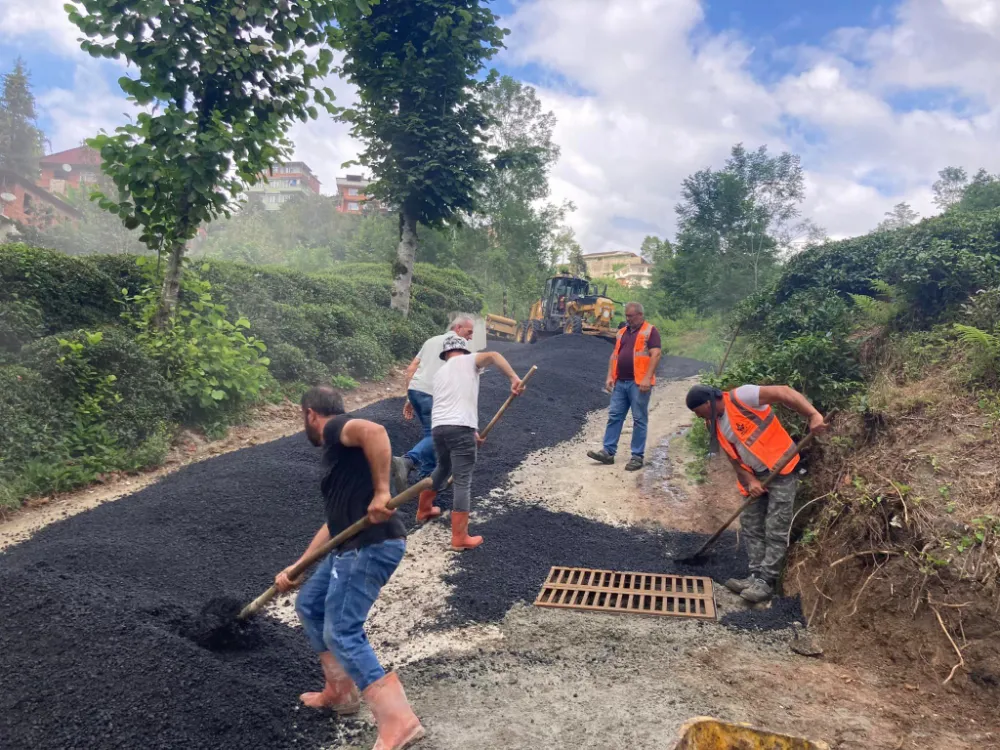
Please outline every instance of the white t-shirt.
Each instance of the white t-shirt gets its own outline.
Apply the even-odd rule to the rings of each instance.
[[[444,340],[447,334],[441,334],[430,338],[425,341],[417,355],[420,363],[409,385],[409,389],[433,395],[434,389],[434,377],[444,363],[440,357]]]
[[[722,432],[726,439],[736,447],[738,454],[743,462],[757,473],[768,472],[768,467],[758,459],[737,439],[727,414],[724,412],[719,418],[719,424]],[[747,406],[754,409],[760,409],[760,386],[754,385],[742,385],[735,389],[736,397]]]
[[[432,416],[432,428],[443,426],[463,426],[478,429],[478,401],[480,376],[483,371],[476,366],[476,354],[455,355],[445,362],[435,375],[434,382]]]

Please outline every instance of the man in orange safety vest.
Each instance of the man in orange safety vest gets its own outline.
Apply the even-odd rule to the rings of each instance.
[[[819,433],[826,427],[823,417],[803,395],[788,386],[744,385],[727,392],[705,385],[698,385],[690,389],[686,399],[687,407],[705,420],[713,446],[721,446],[733,464],[740,493],[746,497],[760,498],[743,511],[740,524],[747,541],[750,576],[726,580],[724,585],[747,601],[757,603],[771,598],[784,563],[798,480],[795,470],[800,457],[794,456],[766,489],[760,481],[771,472],[794,443],[772,409],[773,404],[784,405],[806,418],[811,431]]]
[[[635,471],[643,467],[648,419],[648,409],[652,388],[655,384],[655,373],[661,357],[661,341],[659,331],[645,319],[642,305],[632,301],[625,306],[626,325],[619,329],[615,346],[609,362],[605,388],[612,393],[602,450],[587,452],[589,457],[603,464],[613,464],[626,414],[631,410],[633,417],[633,431],[631,441],[631,457],[625,467],[625,471]]]

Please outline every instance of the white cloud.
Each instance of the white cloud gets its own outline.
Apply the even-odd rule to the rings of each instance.
[[[756,77],[751,41],[730,33],[715,33],[704,27],[704,0],[521,0],[504,24],[512,29],[500,64],[531,67],[541,99],[559,118],[554,137],[563,154],[552,175],[553,199],[574,201],[578,209],[569,219],[586,251],[638,246],[648,225],[671,237],[682,179],[701,168],[721,166],[735,142],[800,153],[808,178],[804,213],[839,237],[868,231],[896,203],[905,200],[924,215],[934,211],[929,187],[941,167],[952,165],[1000,171],[1000,27],[1000,0],[904,0],[872,27],[835,30],[822,45],[769,50],[770,57],[791,66],[782,78],[765,82]],[[39,105],[50,122],[53,148],[69,148],[102,127],[111,130],[131,107],[99,73],[108,63],[79,57],[76,29],[66,19],[59,0],[0,0],[0,40],[17,40],[20,46],[39,43],[72,61],[73,84],[38,92]],[[345,125],[323,115],[320,120],[294,126],[295,157],[308,162],[323,182],[324,192],[333,192],[342,165],[362,149]],[[336,78],[331,83],[343,105],[354,100],[353,88]]]
[[[53,151],[72,148],[81,144],[84,139],[92,137],[102,130],[110,132],[126,121],[127,115],[136,113],[136,109],[123,95],[117,87],[112,88],[101,73],[100,64],[95,62],[75,65],[72,88],[52,88],[36,95],[38,109],[50,122],[47,134]]]
[[[580,209],[570,219],[587,251],[638,246],[642,232],[615,228],[614,216],[646,221],[671,233],[682,179],[698,168],[721,165],[733,143],[767,144],[773,152],[789,148],[801,154],[808,175],[805,213],[839,237],[868,231],[895,203],[906,200],[924,215],[934,212],[929,187],[939,169],[951,164],[1000,170],[1000,43],[1000,2],[996,0],[906,0],[886,24],[875,29],[839,29],[823,47],[778,50],[783,60],[796,62],[794,71],[768,86],[755,79],[747,66],[748,44],[730,34],[711,34],[701,26],[702,5],[695,0],[525,0],[508,23],[512,29],[507,56],[515,64],[541,66],[550,80],[570,84],[540,86],[540,96],[559,118],[556,137],[564,152],[552,180],[556,198],[571,197]],[[894,110],[892,96],[935,88],[952,89],[974,100],[971,115],[941,109]]]
[[[345,162],[355,159],[362,150],[362,144],[350,135],[350,126],[333,118],[321,110],[318,119],[305,123],[297,123],[289,133],[295,145],[294,158],[306,162],[322,183],[322,193],[333,194],[337,192],[335,180],[337,176],[344,176],[347,171],[341,165]],[[334,92],[336,106],[351,107],[357,100],[357,91],[352,85],[335,76],[331,76],[322,83]],[[363,168],[352,167],[349,172],[367,174]],[[339,56],[334,62],[339,64]]]
[[[70,22],[64,9],[64,0],[0,0],[0,40],[29,39],[37,39],[61,54],[69,53],[83,55],[78,40],[82,35],[77,27]]]

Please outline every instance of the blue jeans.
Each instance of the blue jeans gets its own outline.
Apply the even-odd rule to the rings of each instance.
[[[322,560],[313,574],[299,591],[296,602],[296,611],[312,647],[318,653],[330,651],[361,691],[386,675],[364,632],[364,623],[376,598],[401,561],[405,551],[405,539],[391,539],[338,554],[332,553]]]
[[[429,394],[411,389],[407,391],[408,398],[423,429],[423,437],[406,455],[418,470],[420,479],[428,476],[433,472],[436,466],[435,452],[431,432],[431,417],[433,402],[433,397]]]
[[[651,392],[642,393],[636,381],[616,381],[612,392],[603,448],[610,455],[615,456],[625,417],[631,408],[634,426],[631,442],[631,454],[640,458],[644,457],[648,423],[648,408]]]

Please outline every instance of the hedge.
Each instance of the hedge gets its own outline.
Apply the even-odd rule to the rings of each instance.
[[[0,246],[0,425],[0,505],[11,504],[25,494],[61,489],[88,481],[99,472],[131,468],[162,459],[170,430],[199,412],[181,399],[162,363],[144,352],[124,314],[136,314],[130,300],[150,285],[151,258],[142,267],[130,256],[67,256],[57,252],[16,244]],[[409,318],[390,310],[391,272],[389,264],[345,264],[330,272],[315,274],[216,261],[193,266],[201,278],[211,284],[212,301],[225,304],[227,319],[247,318],[251,323],[248,333],[266,343],[270,375],[281,384],[314,383],[340,378],[379,378],[397,361],[410,359],[427,336],[443,330],[452,311],[478,312],[482,307],[482,289],[464,273],[417,265]],[[72,341],[86,344],[67,357]],[[91,391],[96,381],[103,395],[97,399]]]

